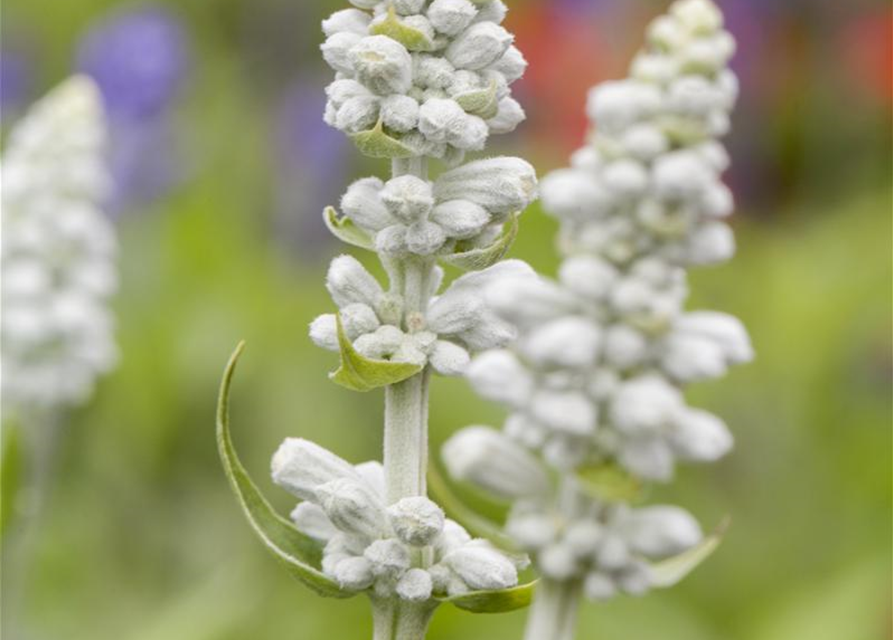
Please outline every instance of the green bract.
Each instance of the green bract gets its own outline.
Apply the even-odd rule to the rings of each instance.
[[[286,567],[293,576],[321,595],[329,597],[346,598],[355,594],[343,590],[331,579],[314,567],[321,557],[321,549],[316,541],[297,530],[288,520],[277,514],[253,482],[238,458],[231,439],[229,427],[229,391],[236,365],[244,346],[241,342],[230,358],[221,383],[217,412],[217,442],[222,463],[235,495],[252,528],[262,541],[269,552]]]
[[[367,156],[379,158],[409,158],[416,155],[415,151],[384,131],[381,118],[372,129],[352,134],[350,136],[360,152]]]
[[[697,545],[682,553],[651,565],[652,581],[655,586],[663,588],[672,587],[683,579],[712,554],[720,544],[730,521],[727,517],[717,527],[712,534],[706,537]]]
[[[486,88],[457,95],[453,99],[468,113],[487,119],[495,117],[498,111],[497,85],[495,81],[491,81],[490,85]]]
[[[327,227],[334,236],[345,243],[365,249],[372,250],[373,246],[372,240],[367,233],[355,225],[351,219],[345,216],[339,217],[334,207],[329,206],[324,209],[323,218]]]
[[[580,488],[589,495],[597,499],[609,502],[635,502],[641,499],[644,489],[642,482],[637,478],[616,464],[603,464],[595,466],[590,466],[579,469],[576,473]]]
[[[404,23],[397,15],[392,4],[388,9],[388,13],[385,19],[371,26],[369,32],[373,35],[384,35],[400,43],[410,51],[430,51],[434,49],[434,43],[427,34]]]
[[[341,357],[341,364],[337,370],[329,374],[330,379],[340,385],[352,390],[364,392],[400,382],[409,378],[418,373],[424,368],[420,365],[410,363],[368,359],[357,352],[344,330],[339,313],[336,317],[337,328]]]
[[[443,262],[460,268],[464,270],[482,270],[494,264],[503,258],[514,241],[518,231],[517,214],[513,214],[506,223],[501,236],[488,247],[471,249],[463,251],[461,243],[457,244],[457,252],[439,257]]]
[[[461,609],[476,613],[502,613],[527,607],[531,602],[536,582],[535,581],[507,589],[492,591],[477,591],[450,597],[439,598],[439,602],[447,602]]]

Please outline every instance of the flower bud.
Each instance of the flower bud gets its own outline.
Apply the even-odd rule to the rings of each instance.
[[[455,100],[444,98],[430,98],[421,105],[419,113],[419,131],[432,141],[444,143],[457,139],[468,121],[467,115]]]
[[[516,585],[518,580],[517,571],[514,566],[502,553],[490,547],[466,545],[447,554],[442,561],[448,566],[473,590],[492,590],[509,588]]]
[[[407,132],[415,128],[418,123],[419,115],[419,105],[417,101],[408,96],[395,94],[383,99],[380,104],[380,114],[383,124],[391,130],[399,132]]]
[[[312,341],[318,346],[331,351],[339,351],[339,346],[337,332],[336,318],[334,314],[324,314],[317,317],[310,325],[309,334]]]
[[[417,568],[413,568],[408,570],[400,579],[396,585],[396,593],[401,599],[413,602],[423,602],[431,598],[433,587],[433,582],[431,576],[427,571]]]
[[[597,415],[596,408],[582,393],[571,391],[548,391],[544,390],[536,393],[532,400],[531,409],[535,418],[546,425],[556,430],[575,436],[587,436],[593,433],[597,425]]]
[[[674,463],[673,451],[665,441],[656,437],[632,440],[624,444],[618,455],[618,460],[623,467],[635,475],[650,480],[665,482],[672,478]]]
[[[625,324],[616,324],[608,328],[605,335],[603,352],[606,362],[617,369],[624,371],[640,365],[648,355],[649,345],[647,338],[638,330]]]
[[[363,39],[363,35],[347,31],[342,31],[329,36],[326,40],[320,47],[324,59],[329,66],[336,71],[344,74],[353,75],[354,69],[350,53],[353,48]]]
[[[272,477],[275,483],[303,500],[317,501],[317,488],[321,485],[339,478],[358,478],[352,465],[329,451],[307,440],[295,438],[287,438],[273,456],[271,465]]]
[[[612,424],[620,431],[632,435],[653,433],[672,423],[684,406],[681,393],[660,376],[642,376],[630,380],[622,384],[612,404],[611,411]]]
[[[362,303],[374,308],[378,299],[383,293],[382,288],[371,274],[354,257],[347,255],[341,255],[331,262],[327,276],[327,288],[336,304],[341,308],[353,303]]]
[[[374,575],[372,569],[372,565],[365,557],[357,556],[343,559],[335,565],[332,575],[341,588],[351,591],[361,591],[371,586],[374,581]]]
[[[334,120],[334,126],[341,131],[348,133],[355,133],[372,128],[378,120],[379,112],[379,106],[378,99],[372,96],[361,96],[348,99],[337,110]]]
[[[341,207],[346,216],[361,228],[369,230],[380,230],[394,222],[381,200],[379,193],[384,186],[382,181],[377,178],[371,177],[358,180],[351,184],[341,201]]]
[[[362,303],[354,303],[344,307],[339,311],[345,333],[351,340],[355,339],[359,336],[376,330],[381,325],[373,309],[367,305]]]
[[[363,38],[350,49],[349,60],[359,80],[373,92],[380,95],[405,94],[412,85],[412,60],[409,53],[402,44],[386,36],[376,35]]]
[[[356,478],[340,478],[318,486],[316,491],[320,504],[331,521],[340,531],[370,537],[378,537],[385,529],[384,509],[375,493]]]
[[[635,198],[643,194],[648,186],[649,178],[648,173],[640,162],[630,159],[623,159],[612,162],[605,167],[602,176],[605,186],[621,198]]]
[[[391,356],[397,352],[403,344],[406,335],[397,327],[392,325],[383,325],[372,333],[363,335],[356,339],[353,344],[354,348],[362,355],[368,358],[377,360],[386,358]]]
[[[309,502],[300,502],[290,514],[292,520],[298,530],[313,538],[324,541],[328,540],[338,533],[337,529],[328,518],[323,510],[319,505]]]
[[[557,528],[553,518],[548,515],[537,512],[529,512],[510,516],[506,524],[506,532],[518,545],[527,550],[537,550],[549,544],[555,537],[557,533]]]
[[[580,296],[597,300],[602,299],[619,277],[616,267],[605,261],[595,257],[582,255],[567,257],[560,267],[559,278],[563,286]]]
[[[472,21],[479,11],[474,4],[468,0],[434,0],[428,7],[426,14],[432,25],[437,31],[448,36],[455,36],[462,32]]]
[[[520,158],[498,157],[482,160],[474,161],[446,172],[437,179],[434,185],[434,195],[437,200],[465,199],[477,203],[492,213],[510,213],[522,210],[536,198],[536,176],[532,166]]]
[[[514,40],[513,36],[502,27],[492,22],[481,22],[472,25],[452,41],[445,51],[444,56],[458,69],[480,70],[500,59]]]
[[[541,551],[538,557],[538,566],[544,575],[554,580],[562,581],[566,581],[574,577],[577,573],[579,569],[578,562],[569,546],[563,543],[556,543],[548,546]]]
[[[441,227],[450,238],[466,239],[480,233],[490,220],[490,216],[484,208],[477,204],[468,200],[456,199],[437,204],[431,212],[430,219]]]
[[[621,568],[629,562],[630,558],[629,548],[623,539],[618,535],[614,533],[608,533],[603,538],[596,554],[596,561],[601,568],[609,570],[616,570]]]
[[[680,25],[692,33],[710,33],[722,28],[723,24],[723,16],[719,9],[709,0],[679,0],[670,7],[670,15],[677,19]]]
[[[522,107],[517,101],[510,97],[503,97],[498,103],[496,115],[486,121],[491,133],[499,134],[508,133],[515,130],[518,125],[525,120],[526,115]]]
[[[336,12],[322,22],[322,27],[324,34],[328,37],[332,36],[340,32],[351,32],[363,36],[367,35],[369,23],[371,19],[368,13],[355,9],[345,9]]]
[[[734,254],[736,249],[735,238],[730,228],[723,222],[713,222],[704,225],[697,229],[688,242],[685,256],[691,264],[700,265],[715,264],[730,259]]]
[[[599,84],[588,93],[587,112],[590,118],[606,131],[616,133],[624,130],[633,124],[650,117],[657,113],[661,105],[661,95],[658,88],[645,83],[633,80],[620,80]]]
[[[385,477],[383,465],[380,461],[373,460],[356,465],[355,469],[363,481],[378,497],[383,499],[385,492]]]
[[[528,64],[520,50],[513,45],[508,47],[503,56],[490,67],[491,70],[501,73],[509,84],[521,78],[526,70]],[[490,5],[498,4],[498,0],[491,0]]]
[[[475,115],[466,114],[461,129],[456,133],[451,135],[449,139],[449,143],[458,149],[465,151],[478,151],[483,149],[489,133],[489,129],[485,121],[481,118]],[[455,163],[461,162],[461,159]]]
[[[390,179],[380,192],[380,198],[387,208],[390,214],[406,224],[410,224],[426,217],[434,205],[431,186],[429,183],[413,175],[404,175]]]
[[[372,565],[373,573],[377,576],[383,576],[393,578],[401,574],[410,567],[410,555],[408,549],[395,538],[375,540],[365,550],[363,555]]]
[[[732,448],[733,438],[723,421],[717,417],[705,411],[694,409],[688,409],[677,417],[675,428],[671,437],[671,441],[676,452],[680,457],[690,460],[703,461],[714,461],[726,454]]]
[[[472,387],[484,398],[514,407],[521,407],[527,403],[534,388],[534,379],[530,372],[521,364],[513,353],[507,350],[498,349],[485,352],[474,358],[468,367],[465,374]]]
[[[468,352],[460,346],[448,341],[438,340],[429,356],[428,361],[434,370],[444,376],[455,376],[462,375],[467,368],[470,361],[470,356]]]
[[[613,581],[609,575],[601,572],[592,572],[587,575],[584,584],[584,592],[589,600],[601,601],[608,600],[616,594],[616,588]]]
[[[601,181],[589,173],[573,168],[557,169],[547,175],[541,183],[540,192],[544,208],[553,216],[586,222],[605,216],[617,205],[616,195]]]
[[[651,572],[649,566],[642,562],[634,562],[622,570],[617,577],[617,582],[620,587],[625,593],[636,596],[645,594],[651,588]]]
[[[443,246],[446,239],[443,229],[438,225],[427,220],[421,220],[412,224],[407,228],[405,236],[407,248],[411,253],[424,256],[430,255],[434,253]]]
[[[576,316],[570,316],[557,319],[547,323],[536,329],[526,336],[520,345],[522,354],[537,366],[547,368],[560,368],[579,369],[591,366],[600,352],[601,336],[599,329],[588,319]]]
[[[375,241],[376,251],[388,255],[400,255],[406,252],[407,248],[406,243],[406,227],[401,224],[394,224],[383,229],[376,234]]]
[[[445,443],[442,450],[442,458],[451,476],[458,480],[468,481],[499,497],[509,500],[546,494],[549,489],[548,477],[539,462],[531,453],[496,430],[482,426],[473,426],[460,430]]]
[[[427,498],[423,497],[408,497],[402,499],[387,509],[388,518],[393,529],[399,539],[406,544],[417,547],[429,545],[440,535],[444,527],[444,513],[437,505]]]
[[[695,519],[685,510],[672,506],[660,505],[636,509],[625,518],[622,524],[623,535],[633,550],[650,558],[658,559],[668,557],[682,552],[698,544],[702,538],[701,528]]]

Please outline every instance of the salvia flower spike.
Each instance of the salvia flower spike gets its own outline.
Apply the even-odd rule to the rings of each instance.
[[[464,371],[477,393],[506,407],[511,412],[501,431],[475,425],[459,432],[447,442],[441,454],[453,477],[470,482],[511,504],[506,533],[531,556],[541,578],[529,621],[526,640],[568,640],[574,636],[576,602],[582,596],[601,601],[620,593],[637,595],[680,579],[692,565],[668,578],[663,559],[703,558],[717,543],[713,536],[705,539],[697,522],[685,510],[669,506],[639,506],[644,483],[671,481],[677,462],[712,462],[731,450],[733,439],[722,419],[686,404],[681,389],[689,383],[721,376],[731,367],[754,357],[747,333],[736,318],[716,311],[686,311],[686,268],[728,260],[734,252],[734,239],[726,220],[733,208],[732,195],[720,178],[730,161],[719,139],[729,130],[729,113],[737,97],[737,82],[727,64],[735,48],[718,9],[710,0],[678,0],[648,27],[648,44],[635,58],[628,78],[595,86],[586,107],[593,126],[585,146],[573,154],[570,167],[549,173],[540,185],[544,209],[560,220],[559,246],[565,256],[557,279],[506,277],[488,286],[484,298],[489,309],[516,329],[516,339],[504,347],[482,352]],[[549,467],[557,481],[542,487]]]

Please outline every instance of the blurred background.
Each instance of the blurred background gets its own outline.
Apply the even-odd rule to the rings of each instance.
[[[0,100],[4,133],[27,105],[74,70],[91,74],[100,84],[112,123],[115,194],[110,210],[120,234],[122,283],[116,302],[121,362],[88,406],[76,411],[59,439],[54,481],[33,545],[35,556],[26,592],[27,617],[38,638],[104,640],[354,639],[372,636],[366,599],[324,601],[288,577],[258,544],[234,502],[218,461],[214,440],[214,410],[221,367],[240,338],[248,343],[233,390],[233,435],[250,472],[279,508],[290,509],[291,500],[268,481],[269,457],[285,436],[307,436],[355,462],[379,457],[381,393],[353,394],[326,380],[336,356],[313,347],[306,335],[309,321],[332,306],[322,286],[328,259],[345,250],[324,229],[319,213],[356,177],[387,172],[386,163],[363,160],[340,134],[322,124],[323,90],[331,75],[318,54],[320,20],[347,2],[294,0],[189,0],[124,3],[105,0],[4,0],[0,51]],[[891,149],[891,3],[871,0],[722,0],[739,49],[735,64],[743,89],[730,140],[739,255],[730,264],[692,274],[693,304],[741,316],[751,333],[759,358],[725,379],[695,387],[690,400],[724,417],[737,435],[736,451],[718,466],[682,469],[677,482],[653,494],[689,507],[709,529],[729,513],[733,523],[719,552],[674,590],[583,607],[580,640],[881,640],[891,638]],[[493,137],[491,151],[522,154],[543,173],[562,164],[583,137],[585,90],[597,81],[622,76],[649,19],[666,7],[655,0],[513,0],[507,24],[531,65],[515,89],[530,118],[511,136]],[[466,423],[500,423],[501,411],[478,400],[462,380],[436,380],[430,425],[435,446]],[[503,640],[520,637],[525,613],[477,617],[444,606],[433,622],[429,639]],[[535,206],[525,213],[512,254],[552,274],[558,261],[550,239],[557,226]]]

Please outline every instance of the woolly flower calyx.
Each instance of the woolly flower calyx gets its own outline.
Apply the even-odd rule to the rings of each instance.
[[[117,246],[113,228],[100,208],[108,192],[110,179],[104,159],[106,130],[99,92],[90,79],[77,76],[66,81],[33,106],[21,122],[12,129],[2,161],[3,182],[2,205],[2,324],[3,399],[13,413],[78,405],[89,397],[98,376],[111,370],[117,359],[109,301],[117,286],[115,263]]]
[[[531,276],[532,270],[525,263],[513,260],[498,263],[482,271],[469,273],[457,279],[441,294],[432,298],[425,313],[416,317],[412,328],[401,324],[403,303],[397,294],[387,293],[356,259],[345,255],[334,259],[330,267],[327,284],[334,301],[340,306],[339,314],[343,328],[355,350],[367,358],[422,366],[429,365],[441,375],[460,375],[470,360],[470,353],[503,345],[514,336],[514,329],[490,310],[484,299],[484,290],[492,282],[509,274],[521,278]],[[315,319],[310,327],[310,338],[319,346],[334,351],[339,351],[336,316],[327,314]],[[436,266],[433,287],[438,287],[443,272]]]
[[[435,0],[407,2],[353,2],[356,8],[337,11],[321,24],[327,40],[321,45],[323,57],[338,75],[327,91],[326,123],[352,136],[362,152],[378,157],[428,156],[441,159],[452,165],[460,163],[466,151],[482,150],[490,133],[508,133],[524,119],[524,111],[510,95],[510,85],[522,76],[527,63],[513,43],[514,38],[501,24],[507,8],[500,0],[476,3],[465,0]]]
[[[503,589],[517,585],[518,559],[508,557],[483,540],[473,538],[458,524],[445,518],[442,509],[425,497],[408,497],[386,507],[384,495],[384,470],[378,462],[353,465],[325,449],[306,440],[288,438],[273,457],[272,472],[274,482],[302,500],[292,512],[292,519],[298,529],[323,544],[322,571],[347,591],[373,590],[376,596],[422,602],[437,597],[456,595],[483,589]],[[412,565],[413,551],[421,548],[430,550],[431,560],[421,567]]]

